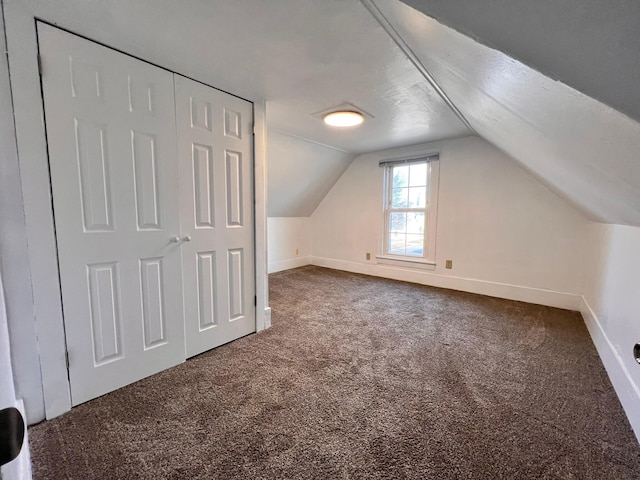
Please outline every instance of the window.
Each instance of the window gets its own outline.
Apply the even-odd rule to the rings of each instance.
[[[384,209],[385,223],[383,257],[391,259],[395,258],[418,263],[435,264],[435,233],[437,206],[438,154],[423,158],[408,160],[382,162],[381,166],[385,167],[385,184]]]

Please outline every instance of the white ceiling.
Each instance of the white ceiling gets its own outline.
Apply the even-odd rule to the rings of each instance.
[[[445,2],[438,0],[403,0],[409,5],[442,23],[488,46],[505,53],[551,78],[556,79],[640,121],[640,90],[637,83],[640,78],[640,2],[636,0],[508,0],[460,0]]]
[[[268,131],[267,157],[269,161],[268,176],[268,216],[273,217],[306,217],[311,215],[328,192],[353,160],[354,155],[320,145],[308,142],[284,133],[272,129]]]
[[[365,152],[465,135],[470,132],[358,0],[245,0],[223,1],[195,0],[103,0],[95,3],[84,0],[12,0],[3,2],[4,9],[17,9],[24,15],[40,18],[92,39],[251,100],[267,102],[269,127],[354,153]],[[640,125],[622,114],[508,57],[448,28],[397,0],[374,0],[431,75],[480,135],[512,156],[536,176],[596,220],[640,226]],[[312,114],[347,101],[375,116],[358,129],[342,131],[328,128]],[[344,162],[336,162],[335,167],[324,171],[322,178],[328,178],[341,169]],[[312,153],[294,155],[301,165]],[[284,157],[268,159],[273,167]]]
[[[360,153],[397,146],[469,134],[467,130],[362,5],[356,0],[293,2],[298,4],[294,20],[271,25],[265,33],[265,45],[276,42],[266,48],[270,59],[277,59],[277,68],[271,72],[277,76],[268,94],[268,117],[270,125],[285,131],[355,153]],[[357,128],[340,130],[326,126],[311,114],[346,102],[352,103],[375,117]],[[285,6],[280,1],[270,4],[286,9],[293,5]],[[274,69],[270,63],[264,69]]]
[[[251,100],[267,100],[268,124],[280,130],[355,153],[470,134],[468,130],[455,116],[358,0],[239,0],[229,1],[185,0],[178,2],[166,0],[107,0],[96,2],[81,0],[31,0],[18,8],[28,8],[37,16],[82,35]],[[359,128],[340,130],[326,126],[311,114],[345,103],[352,103],[374,116]],[[14,2],[5,2],[8,9]]]
[[[447,27],[396,0],[376,0],[377,4],[427,69],[480,135],[510,155],[547,185],[562,195],[593,219],[609,223],[640,225],[640,124],[621,113],[559,82],[553,80],[498,51],[487,47]]]

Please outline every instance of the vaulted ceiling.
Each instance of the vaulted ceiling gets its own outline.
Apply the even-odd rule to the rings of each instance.
[[[639,118],[640,102],[636,86],[640,67],[637,61],[640,21],[635,0],[503,1],[371,0],[238,0],[232,1],[184,0],[180,2],[151,0],[87,2],[83,0],[32,0],[28,2],[4,1],[4,9],[16,9],[102,43],[254,101],[266,101],[269,127],[285,135],[273,135],[270,174],[297,165],[298,178],[280,174],[283,186],[312,181],[295,195],[281,187],[271,191],[271,202],[279,205],[277,214],[306,215],[356,153],[477,133],[512,156],[533,174],[596,221],[640,225],[640,125],[631,118]],[[341,131],[329,128],[314,114],[348,101],[371,115],[361,128]],[[328,145],[331,159],[323,165],[318,156],[321,150]],[[296,202],[305,208],[289,209],[286,202]],[[312,177],[304,162],[317,166]],[[447,27],[430,16],[454,26]]]
[[[231,1],[185,0],[178,2],[163,0],[104,0],[96,3],[83,0],[36,0],[17,2],[5,1],[5,8],[28,8],[38,17],[92,39],[250,100],[267,100],[269,124],[279,130],[354,153],[469,134],[469,130],[456,117],[358,0],[235,0]],[[341,131],[326,126],[316,114],[349,101],[372,116],[361,128]]]
[[[487,47],[396,0],[376,0],[380,21],[389,22],[425,68],[480,135],[507,153],[547,185],[572,203],[594,220],[610,223],[640,225],[640,124],[618,111],[562,83],[551,78],[497,50]],[[538,16],[526,17],[533,25],[523,29],[523,35],[533,38],[537,27],[537,39],[545,35],[545,30],[536,25],[537,18],[556,15],[553,6],[546,2],[548,9]],[[415,0],[424,9],[432,2]],[[560,42],[559,49],[569,50],[567,44]],[[616,16],[623,16],[629,11],[622,9]],[[640,28],[635,31],[635,38],[640,37]],[[599,67],[593,67],[594,75],[598,75]],[[640,27],[640,16],[633,21]],[[502,16],[501,25],[509,19]],[[527,15],[527,9],[522,9],[522,15]]]
[[[483,44],[506,54],[550,78],[555,79],[640,121],[640,91],[638,84],[640,77],[640,3],[636,0],[509,0],[458,0],[454,1],[430,0],[403,0],[419,11]]]

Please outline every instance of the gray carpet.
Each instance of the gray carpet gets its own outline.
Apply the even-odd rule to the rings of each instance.
[[[63,416],[30,428],[35,479],[287,479],[406,479],[543,479],[640,479],[640,449],[578,313],[307,266],[270,276],[274,326],[268,332],[252,335],[202,355],[179,366],[78,407]]]

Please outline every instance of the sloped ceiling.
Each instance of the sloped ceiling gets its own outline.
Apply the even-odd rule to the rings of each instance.
[[[554,80],[496,50],[487,47],[398,1],[392,0],[376,0],[375,4],[457,107],[480,135],[507,153],[549,186],[597,221],[640,226],[640,125],[629,117],[587,96],[564,84]]]
[[[231,1],[191,0],[138,0],[134,1],[112,0],[91,1],[83,0],[11,0],[3,2],[6,10],[20,10],[81,35],[252,101],[267,101],[268,123],[279,130],[354,153],[359,153],[401,145],[467,135],[469,131],[451,111],[358,0],[235,0]],[[316,114],[347,102],[351,103],[372,115],[359,129],[337,130],[326,126]]]
[[[326,181],[341,175],[344,161],[336,159],[336,150],[332,150],[320,172],[318,142],[352,154],[466,135],[470,132],[358,0],[237,0],[231,1],[183,0],[179,2],[164,0],[104,0],[97,2],[82,0],[10,0],[3,3],[4,10],[17,10],[32,23],[34,17],[250,100],[266,101],[268,127],[290,134],[288,144],[296,146],[290,152],[282,148],[283,138],[275,135],[271,150],[278,152],[269,159],[270,202],[272,215],[297,215],[312,211],[321,199],[317,196],[326,189]],[[345,103],[350,102],[371,115],[358,129],[337,130],[325,125],[317,113]]]
[[[10,10],[32,27],[35,17],[251,100],[267,102],[267,121],[273,129],[312,141],[298,145],[297,152],[279,154],[270,159],[270,174],[298,162],[299,177],[289,179],[289,184],[271,192],[273,205],[294,202],[305,207],[292,212],[307,212],[327,180],[341,171],[342,162],[327,161],[332,167],[311,180],[320,190],[308,186],[296,199],[292,188],[310,178],[304,162],[315,155],[316,141],[354,154],[464,135],[471,133],[366,8],[370,0],[240,0],[232,1],[104,0],[96,3],[83,0],[3,1],[5,15]],[[640,126],[628,117],[591,98],[449,28],[396,0],[373,0],[473,128],[594,219],[612,223],[640,225]],[[637,118],[637,91],[629,88],[638,77],[637,44],[629,51],[628,42],[636,38],[624,17],[637,17],[636,0],[601,1],[596,15],[588,12],[596,0],[571,0],[569,5],[551,0],[537,2],[486,0],[491,9],[485,13],[470,0],[452,2],[408,0],[425,9],[439,7],[435,15],[525,61],[535,61],[518,50],[530,42],[537,20],[534,4],[559,19],[548,26],[566,30],[565,34],[534,44],[536,56],[561,47],[549,73]],[[373,115],[362,128],[345,131],[331,130],[312,114],[347,101]],[[578,77],[565,78],[559,67],[573,56],[580,56],[579,67],[568,68]],[[599,19],[602,25],[589,41],[588,28]],[[571,48],[576,42],[588,45],[574,53]],[[541,63],[533,66],[544,72],[548,67]],[[21,54],[10,45],[9,56]],[[305,144],[309,155],[299,154]],[[521,31],[527,40],[516,41]],[[623,59],[634,64],[619,66]],[[604,33],[620,29],[619,35]]]
[[[270,129],[268,133],[268,141],[267,154],[269,163],[268,174],[268,217],[305,217],[310,216],[354,158],[353,154],[304,140],[276,130]]]
[[[488,46],[503,52],[551,78],[556,79],[640,121],[640,89],[638,85],[640,78],[640,3],[636,0],[509,0],[458,0],[454,1],[430,0],[403,0],[409,5],[442,23]]]

